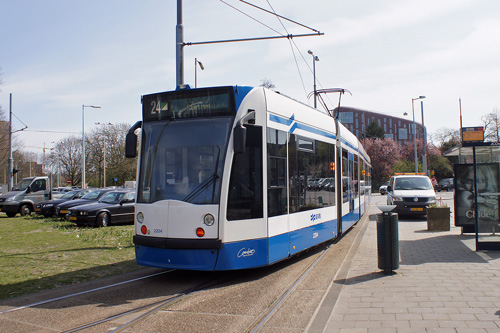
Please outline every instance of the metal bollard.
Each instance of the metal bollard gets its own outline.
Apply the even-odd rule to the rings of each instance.
[[[398,214],[391,211],[397,206],[391,206],[378,206],[382,213],[377,214],[377,244],[378,264],[378,268],[383,270],[385,275],[389,275],[394,274],[394,270],[399,268],[399,244],[398,221]]]

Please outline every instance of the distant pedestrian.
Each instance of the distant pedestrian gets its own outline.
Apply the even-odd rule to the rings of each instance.
[[[435,190],[437,188],[438,184],[437,180],[436,180],[435,176],[432,176],[431,178],[431,182]]]

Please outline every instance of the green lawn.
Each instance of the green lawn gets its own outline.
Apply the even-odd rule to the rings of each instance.
[[[2,213],[0,217],[0,299],[4,299],[55,287],[122,273],[140,269],[135,263],[134,247],[132,242],[133,230],[133,225],[119,226],[112,226],[103,228],[83,227],[78,227],[72,223],[53,218],[49,219],[36,216],[8,218]]]

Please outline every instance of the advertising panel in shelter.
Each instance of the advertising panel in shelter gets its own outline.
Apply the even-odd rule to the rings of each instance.
[[[476,181],[478,193],[477,202],[476,202],[474,192],[474,171],[473,164],[458,164],[454,165],[456,190],[455,197],[455,226],[471,226],[475,225],[475,208],[477,204],[478,211],[479,232],[494,233],[500,231],[499,218],[500,214],[499,201],[500,196],[499,181],[499,165],[495,163],[483,163],[477,165]]]

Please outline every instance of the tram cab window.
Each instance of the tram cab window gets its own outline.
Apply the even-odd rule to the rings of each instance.
[[[227,219],[231,221],[236,220],[263,218],[263,182],[262,149],[262,127],[247,125],[245,153],[234,153],[229,186],[227,209]]]

